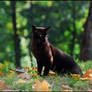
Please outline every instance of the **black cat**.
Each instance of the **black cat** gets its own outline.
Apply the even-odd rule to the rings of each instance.
[[[50,69],[57,72],[58,73],[67,73],[78,74],[82,74],[82,72],[80,68],[77,64],[71,57],[67,55],[63,52],[57,48],[54,47],[48,40],[48,31],[50,27],[46,28],[42,27],[38,27],[32,26],[33,35],[32,36],[32,41],[31,48],[32,52],[35,57],[37,61],[38,69],[39,74],[41,75],[42,70],[43,66],[45,67],[44,71],[44,75],[47,75],[48,74]]]

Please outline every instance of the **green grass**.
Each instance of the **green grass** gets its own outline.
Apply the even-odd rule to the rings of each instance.
[[[86,62],[78,62],[78,63],[81,68],[83,72],[84,74],[85,72],[85,71],[91,68],[92,68],[92,61],[88,61]]]
[[[69,89],[68,90],[78,91],[83,90],[81,91],[86,90],[84,91],[92,90],[92,81],[90,86],[90,81],[83,81],[76,79],[74,79],[70,76],[66,74],[64,75],[50,76],[42,77],[41,78],[38,74],[37,77],[31,77],[31,79],[29,80],[24,80],[27,81],[26,83],[22,84],[18,84],[17,81],[20,80],[17,76],[16,78],[17,74],[15,73],[10,79],[8,76],[8,72],[6,77],[0,77],[0,81],[1,80],[5,81],[5,84],[7,84],[9,88],[7,89],[14,90],[20,90],[29,91],[33,91],[32,85],[33,86],[35,82],[35,80],[39,80],[41,81],[45,79],[51,86],[50,90],[53,91],[61,91]],[[92,61],[87,61],[89,62],[77,62],[81,68],[84,74],[86,71],[87,70],[89,69],[92,68]],[[61,85],[64,83],[66,84],[71,88],[65,88]],[[30,74],[31,76],[31,73]]]

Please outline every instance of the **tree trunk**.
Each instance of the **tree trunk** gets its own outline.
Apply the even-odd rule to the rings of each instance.
[[[73,32],[72,33],[73,37],[71,41],[71,47],[70,45],[71,50],[70,48],[71,51],[70,53],[71,55],[72,56],[73,56],[74,48],[76,35],[76,24],[75,23],[76,19],[76,15],[75,12],[76,14],[75,7],[75,3],[77,2],[73,1],[72,2],[72,6],[73,4],[72,9],[72,18],[73,18],[72,22],[73,28]]]
[[[12,20],[14,32],[14,41],[15,45],[14,43],[15,49],[15,55],[16,67],[20,67],[21,66],[20,63],[20,55],[21,57],[20,48],[20,40],[17,29],[16,24],[16,1],[11,1],[11,5],[12,13]]]
[[[88,17],[86,22],[84,26],[84,31],[82,39],[81,47],[80,54],[80,59],[84,61],[92,60],[92,1],[90,1],[90,4]]]

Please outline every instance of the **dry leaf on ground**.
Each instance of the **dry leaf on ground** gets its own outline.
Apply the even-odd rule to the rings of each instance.
[[[45,80],[44,79],[41,83],[39,80],[36,80],[34,85],[33,86],[34,91],[50,91],[49,87],[49,83]]]
[[[9,78],[11,78],[15,76],[15,72],[10,72],[8,75]]]
[[[67,83],[63,82],[61,86],[66,89],[71,89],[71,88]]]
[[[57,74],[55,72],[51,71],[49,71],[49,76],[56,76]]]
[[[63,92],[74,92],[71,90],[65,89],[67,90],[63,90]]]
[[[22,73],[18,75],[18,78],[21,78],[29,80],[31,79],[31,76],[30,75],[25,73]]]
[[[16,72],[21,73],[25,73],[27,71],[24,69],[15,69]]]
[[[92,80],[92,69],[88,69],[84,75],[79,79],[81,80]]]
[[[29,67],[24,67],[24,69],[27,73],[30,69]]]
[[[73,79],[79,79],[80,77],[80,75],[78,74],[73,74],[71,75]]]
[[[39,74],[36,73],[32,74],[32,77],[37,77],[37,75]]]
[[[24,80],[19,80],[15,83],[19,84],[23,84],[27,82]]]
[[[0,72],[0,76],[3,77],[7,76],[2,72]]]
[[[31,69],[34,71],[38,71],[38,69],[39,68],[35,67]]]
[[[0,90],[2,90],[8,87],[7,86],[4,82],[5,81],[0,80]]]
[[[0,71],[1,71],[5,68],[4,64],[0,63]]]

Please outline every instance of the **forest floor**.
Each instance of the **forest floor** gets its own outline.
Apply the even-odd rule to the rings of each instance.
[[[50,76],[45,76],[45,77],[37,75],[37,70],[38,69],[34,68],[30,70],[26,67],[24,71],[24,69],[12,69],[6,68],[7,72],[4,72],[4,65],[2,64],[0,64],[0,90],[5,90],[3,91],[7,90],[10,91],[11,89],[11,91],[15,90],[20,91],[20,90],[27,91],[62,91],[66,92],[79,91],[92,91],[92,62],[91,61],[87,62],[78,62],[78,63],[80,66],[85,76],[85,72],[87,76],[83,78],[78,75],[74,75],[70,76],[66,74],[67,75],[58,75],[52,72],[48,75]],[[87,69],[88,71],[90,68],[90,72],[87,73]],[[88,76],[90,73],[90,79]],[[25,71],[26,69],[26,73]]]

